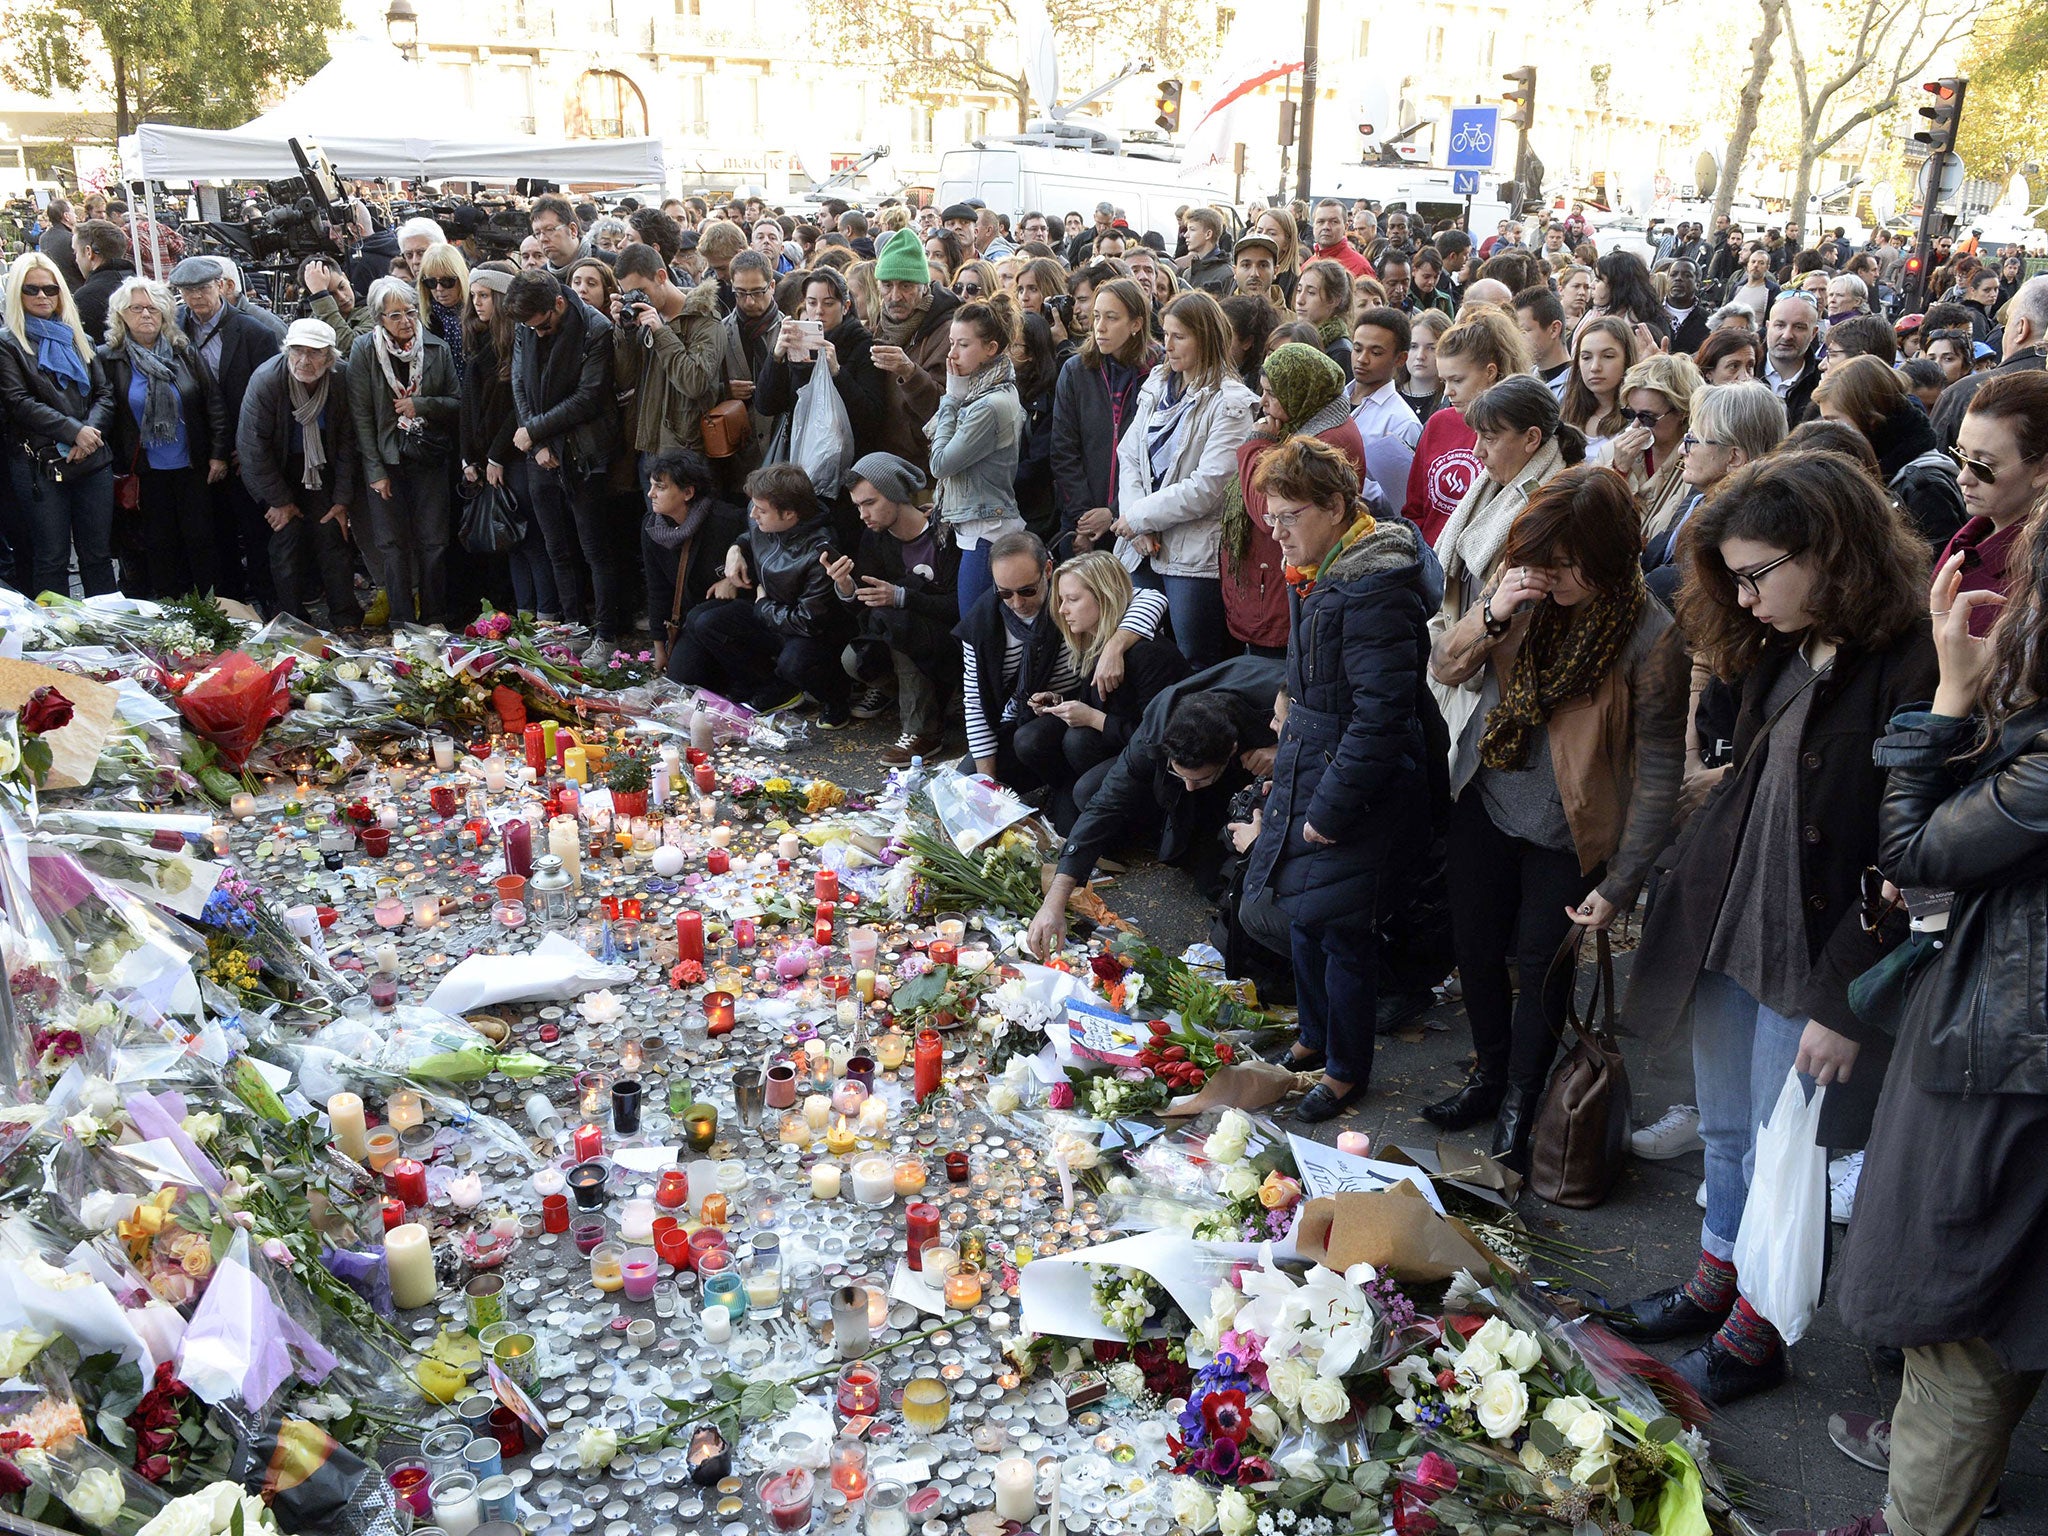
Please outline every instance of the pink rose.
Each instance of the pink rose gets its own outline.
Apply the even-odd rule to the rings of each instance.
[[[1075,1099],[1074,1090],[1071,1082],[1061,1082],[1051,1085],[1049,1092],[1049,1106],[1055,1110],[1070,1110],[1074,1107]]]

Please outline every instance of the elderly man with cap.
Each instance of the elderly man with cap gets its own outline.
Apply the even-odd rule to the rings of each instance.
[[[923,246],[912,230],[893,231],[882,247],[873,269],[881,304],[870,330],[873,343],[870,358],[884,379],[883,419],[888,446],[921,467],[927,463],[929,447],[923,432],[946,388],[950,321],[961,302],[949,290],[934,285]]]
[[[841,600],[854,616],[858,632],[841,653],[843,667],[862,689],[852,704],[856,717],[873,719],[887,710],[886,685],[893,673],[903,733],[882,755],[883,762],[900,767],[915,757],[934,758],[943,738],[946,706],[958,681],[958,652],[949,641],[958,616],[956,592],[961,553],[942,523],[916,504],[917,493],[927,484],[925,472],[899,455],[875,451],[855,461],[848,473],[846,491],[864,527],[854,556],[827,553],[823,558]]]
[[[352,560],[348,543],[349,509],[358,491],[360,474],[346,379],[334,329],[321,319],[295,320],[286,333],[284,351],[259,365],[248,381],[236,437],[241,482],[262,512],[268,543],[268,565],[281,610],[305,620],[301,600],[309,557],[318,568],[330,629],[359,628],[364,615],[354,595]]]
[[[224,302],[238,311],[255,319],[271,332],[281,345],[287,328],[287,321],[254,300],[245,292],[239,267],[228,257],[216,256],[211,258],[218,267],[224,287]]]
[[[172,269],[169,279],[181,302],[178,323],[219,384],[231,434],[238,441],[240,416],[252,377],[259,367],[277,355],[284,333],[272,331],[264,320],[233,304],[220,257],[187,256]],[[231,475],[213,488],[215,530],[221,544],[216,566],[222,578],[221,595],[255,599],[271,610],[297,601],[295,594],[273,593],[270,577],[272,566],[264,552],[270,540],[261,505],[248,494],[239,476]]]

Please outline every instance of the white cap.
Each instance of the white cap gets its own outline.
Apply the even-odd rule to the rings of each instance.
[[[294,320],[287,330],[285,341],[286,347],[303,347],[338,352],[335,332],[327,322],[311,317]]]

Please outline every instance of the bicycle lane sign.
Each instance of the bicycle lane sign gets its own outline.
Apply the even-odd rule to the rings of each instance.
[[[1499,108],[1495,106],[1452,107],[1449,116],[1448,153],[1444,163],[1447,168],[1492,169],[1499,132]]]

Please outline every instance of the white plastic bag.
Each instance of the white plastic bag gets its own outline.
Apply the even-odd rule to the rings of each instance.
[[[1733,1254],[1741,1296],[1775,1327],[1787,1345],[1796,1342],[1809,1326],[1821,1296],[1826,1228],[1829,1219],[1826,1151],[1816,1139],[1826,1089],[1817,1088],[1808,1102],[1797,1071],[1789,1073],[1768,1121],[1757,1133],[1753,1175]]]
[[[821,499],[837,495],[845,472],[852,462],[853,433],[848,413],[838,393],[829,368],[820,360],[798,393],[791,420],[790,459],[804,469]]]

